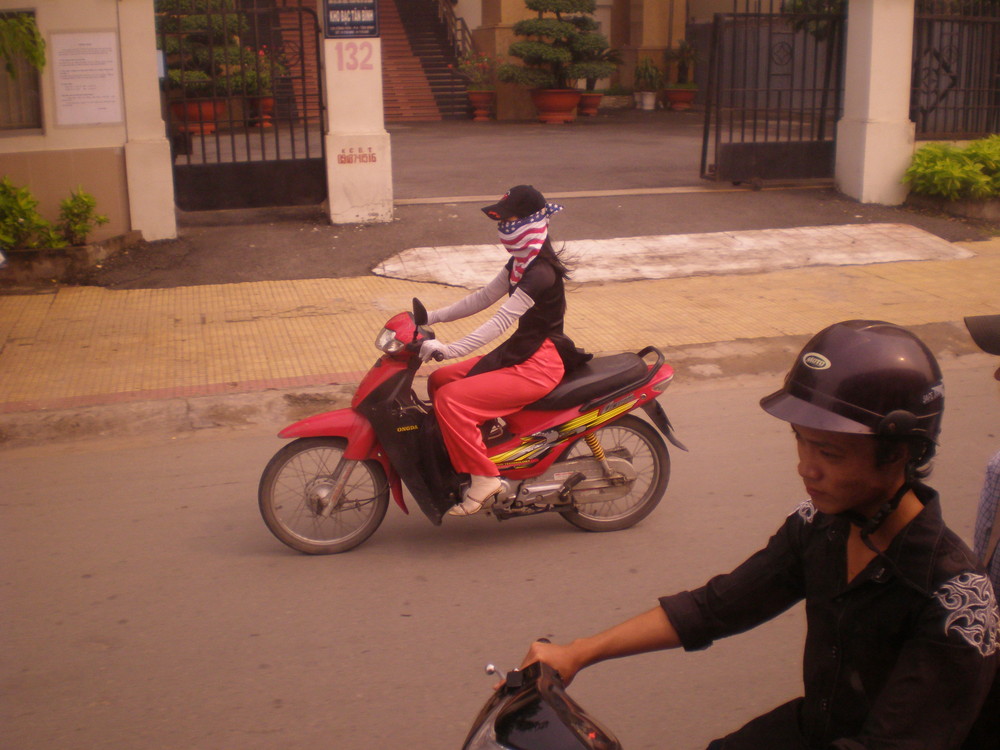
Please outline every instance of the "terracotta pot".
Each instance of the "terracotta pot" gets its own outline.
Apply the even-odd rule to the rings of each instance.
[[[546,123],[559,124],[573,121],[575,117],[575,111],[580,99],[582,92],[575,89],[533,89],[531,93],[531,98],[538,112],[539,120]]]
[[[197,99],[185,100],[173,100],[170,105],[174,129],[178,132],[209,134],[215,132],[217,123],[225,114],[225,99]]]
[[[597,116],[599,108],[604,95],[602,92],[582,92],[578,108],[578,114],[581,116]]]
[[[697,92],[696,89],[684,88],[668,88],[664,90],[664,95],[672,110],[679,111],[690,109]]]
[[[473,121],[483,121],[490,121],[496,97],[496,92],[492,90],[469,90],[467,93],[470,104],[473,109]]]

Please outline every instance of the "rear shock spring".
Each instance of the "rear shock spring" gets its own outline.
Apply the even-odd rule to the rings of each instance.
[[[591,432],[585,435],[584,439],[586,443],[591,450],[595,459],[600,465],[605,476],[612,477],[612,470],[607,460],[605,452],[596,433]]]

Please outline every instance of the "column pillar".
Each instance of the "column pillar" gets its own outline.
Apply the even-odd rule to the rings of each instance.
[[[150,241],[176,238],[177,234],[171,152],[162,117],[159,90],[155,83],[158,79],[154,17],[152,4],[143,2],[118,2],[117,8],[126,132],[124,151],[130,228],[141,231],[145,240]]]
[[[381,39],[377,37],[324,39],[323,56],[327,121],[325,140],[327,166],[328,210],[330,221],[335,224],[354,223],[390,222],[393,214],[393,197],[390,138],[384,127],[382,84]]]
[[[905,200],[908,189],[900,182],[913,154],[916,126],[909,118],[909,104],[914,16],[914,0],[851,0],[848,7],[845,71],[844,114],[838,125],[835,176],[839,191],[864,203],[899,204]]]

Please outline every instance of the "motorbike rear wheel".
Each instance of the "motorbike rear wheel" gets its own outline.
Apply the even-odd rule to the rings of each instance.
[[[383,467],[377,461],[361,461],[354,467],[340,501],[332,510],[324,506],[324,501],[330,494],[342,465],[341,461],[348,442],[342,437],[299,438],[285,446],[275,454],[265,468],[260,481],[258,495],[260,511],[267,527],[281,542],[296,550],[309,554],[330,554],[344,552],[361,544],[376,530],[384,518],[389,502],[389,489]]]
[[[632,415],[627,415],[597,430],[596,434],[607,456],[629,460],[636,475],[626,493],[610,500],[585,503],[559,513],[571,524],[585,530],[599,532],[620,530],[633,526],[651,513],[665,493],[670,474],[670,460],[666,445],[658,432],[645,421]],[[594,456],[592,451],[581,437],[567,451],[565,459]]]

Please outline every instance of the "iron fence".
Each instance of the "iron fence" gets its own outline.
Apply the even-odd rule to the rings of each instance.
[[[910,115],[916,126],[917,137],[924,139],[964,139],[981,137],[1000,131],[1000,2],[992,0],[916,0]]]

